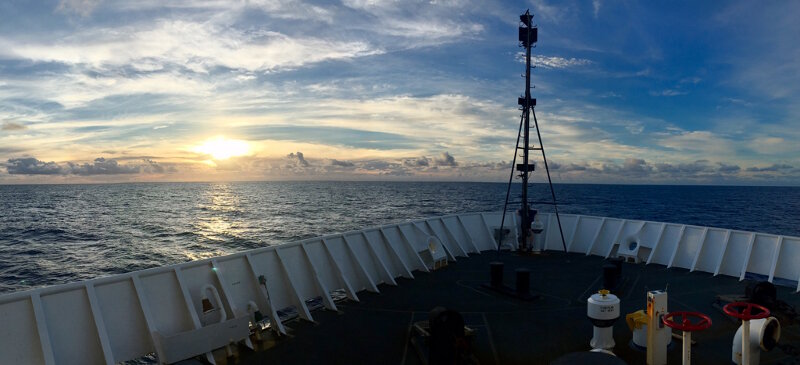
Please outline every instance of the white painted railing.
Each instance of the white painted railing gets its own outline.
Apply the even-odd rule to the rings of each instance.
[[[497,248],[493,231],[500,225],[501,214],[496,212],[452,215],[325,236],[208,259],[91,280],[8,294],[0,296],[0,364],[112,364],[156,353],[160,361],[168,363],[203,354],[213,363],[212,351],[233,342],[241,342],[251,347],[248,325],[255,309],[269,317],[276,331],[286,332],[277,311],[293,307],[302,319],[314,321],[308,301],[319,300],[326,309],[337,310],[330,292],[343,291],[350,299],[357,300],[359,291],[379,292],[379,284],[397,285],[397,277],[413,278],[413,271],[430,271],[430,249],[443,249],[448,260],[455,261],[468,255]],[[662,223],[562,214],[562,220],[568,251],[609,257],[621,253],[637,256],[641,261],[744,278],[746,273],[754,273],[780,284],[792,283],[800,277],[800,238]],[[543,238],[546,249],[562,251],[561,239],[553,214],[543,214],[542,219],[546,227]],[[509,249],[516,246],[517,230],[513,229],[501,244]],[[222,308],[213,296],[204,304],[204,295],[214,290],[218,293]],[[513,228],[517,220],[512,214],[506,221],[506,228]],[[633,241],[637,243],[635,250],[629,250]]]
[[[306,301],[319,298],[327,309],[337,310],[330,292],[342,289],[350,299],[358,300],[357,293],[363,290],[379,292],[379,284],[397,285],[395,277],[413,278],[413,271],[429,269],[421,256],[429,247],[431,237],[442,246],[450,260],[496,248],[482,214],[467,214],[458,216],[447,216],[332,235],[261,248],[230,255],[86,281],[43,288],[0,296],[0,364],[112,364],[156,353],[160,361],[168,363],[203,354],[213,363],[212,350],[240,340],[250,346],[248,322],[253,318],[253,307],[269,317],[275,329],[286,332],[277,312],[293,306],[301,319],[314,321]],[[204,313],[203,297],[209,284],[216,290],[223,306]],[[228,318],[220,324],[206,318],[210,314]],[[218,306],[214,297],[207,304]]]
[[[614,218],[562,214],[561,218],[565,240],[569,252],[608,257],[624,254],[649,264],[653,263],[673,267],[737,277],[742,281],[748,273],[779,285],[793,285],[800,293],[800,237],[794,237],[717,228]],[[542,218],[545,228],[545,249],[563,251],[556,221],[553,214],[544,214]],[[635,250],[629,247],[635,241]]]

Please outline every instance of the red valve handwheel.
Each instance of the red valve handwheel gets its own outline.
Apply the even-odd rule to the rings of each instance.
[[[696,312],[677,311],[668,313],[662,317],[663,324],[672,328],[684,331],[697,331],[709,328],[712,324],[711,319],[706,315],[702,313]],[[692,323],[688,318],[696,318],[700,320],[696,323]],[[673,319],[675,317],[681,317],[681,321],[678,322]]]
[[[744,302],[735,302],[727,304],[723,307],[723,311],[728,315],[745,321],[749,320],[766,318],[770,315],[770,311],[765,307],[754,303]],[[753,309],[758,309],[760,312],[753,314]]]

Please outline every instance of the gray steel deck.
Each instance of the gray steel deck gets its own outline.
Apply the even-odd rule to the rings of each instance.
[[[407,346],[412,322],[427,319],[428,311],[438,305],[462,311],[467,325],[477,330],[475,353],[481,364],[544,364],[569,352],[588,350],[593,328],[586,318],[586,298],[600,288],[602,258],[575,254],[551,253],[541,256],[523,257],[507,252],[497,254],[489,252],[452,262],[448,267],[431,273],[416,273],[416,280],[401,279],[397,287],[382,285],[380,294],[361,292],[359,302],[338,303],[339,312],[319,311],[314,314],[319,324],[297,320],[289,323],[291,337],[278,340],[271,348],[256,352],[243,351],[238,363],[251,364],[420,364],[413,347]],[[622,299],[622,318],[614,325],[615,353],[629,364],[645,364],[645,354],[628,347],[632,335],[624,321],[624,315],[645,307],[645,292],[649,289],[662,289],[668,285],[670,311],[687,310],[704,312],[712,318],[713,326],[708,330],[694,333],[693,359],[696,364],[730,364],[732,338],[738,326],[711,305],[717,294],[743,294],[746,283],[732,278],[654,265],[623,264],[623,285],[616,294]],[[488,281],[489,261],[504,261],[506,284],[513,286],[513,269],[523,267],[531,270],[532,290],[542,295],[540,300],[526,302],[497,294],[480,287]],[[762,355],[762,364],[799,364],[800,360],[777,349]],[[781,343],[800,344],[800,324],[782,323]],[[778,298],[800,308],[800,297],[788,288],[778,286]],[[668,359],[670,364],[680,364],[680,342],[675,342]]]

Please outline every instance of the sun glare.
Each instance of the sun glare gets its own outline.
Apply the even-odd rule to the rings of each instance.
[[[240,140],[227,139],[220,136],[206,141],[200,145],[196,146],[193,150],[195,152],[210,155],[215,160],[224,160],[233,157],[243,156],[248,154],[250,150],[250,146],[247,142]]]

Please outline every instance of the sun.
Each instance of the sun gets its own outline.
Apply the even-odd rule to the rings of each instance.
[[[195,152],[211,156],[215,160],[223,160],[235,157],[247,155],[250,151],[250,146],[246,141],[231,139],[227,139],[223,136],[219,136],[208,140],[197,146],[192,149]]]

